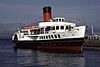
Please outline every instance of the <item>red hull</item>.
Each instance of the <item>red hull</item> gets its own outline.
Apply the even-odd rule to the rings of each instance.
[[[83,50],[82,46],[65,46],[67,47],[63,46],[59,47],[59,46],[52,47],[48,46],[38,46],[37,49],[49,51],[56,52],[71,52],[78,53],[83,52]]]
[[[72,46],[74,45],[68,45],[64,46],[60,45],[61,46],[52,45],[54,46],[48,45],[42,45],[44,44],[38,45],[34,45],[30,44],[32,45],[28,44],[16,44],[16,46],[14,47],[19,48],[24,48],[31,49],[40,50],[54,52],[66,52],[79,53],[83,52],[83,45],[81,43],[79,46],[79,43],[76,47],[76,45]]]

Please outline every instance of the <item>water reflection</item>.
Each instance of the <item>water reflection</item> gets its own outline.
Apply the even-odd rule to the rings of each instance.
[[[25,66],[30,67],[84,67],[85,63],[85,60],[83,54],[79,54],[65,53],[52,53],[40,51],[36,51],[29,49],[18,49],[16,53],[15,51],[15,56],[16,56],[15,60],[16,64],[14,64],[18,67],[27,67]]]

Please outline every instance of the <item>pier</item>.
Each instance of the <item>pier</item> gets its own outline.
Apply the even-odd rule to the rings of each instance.
[[[89,35],[85,37],[85,41],[84,45],[83,45],[85,50],[100,50],[100,36],[98,35]]]

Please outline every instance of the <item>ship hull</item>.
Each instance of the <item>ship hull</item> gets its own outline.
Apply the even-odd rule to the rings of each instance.
[[[83,52],[83,48],[84,38],[74,38],[72,39],[58,39],[50,40],[46,40],[42,41],[44,40],[38,41],[14,41],[16,49],[17,48],[25,48],[39,50],[47,51],[58,52],[71,52],[78,53]]]

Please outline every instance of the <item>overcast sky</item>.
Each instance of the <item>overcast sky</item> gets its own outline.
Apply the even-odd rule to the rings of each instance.
[[[30,21],[34,21],[32,22],[39,20],[39,21],[42,20],[42,8],[45,6],[50,6],[52,7],[53,17],[59,16],[67,18],[72,18],[81,19],[80,23],[84,23],[83,22],[87,25],[94,25],[95,27],[95,28],[99,29],[100,27],[100,0],[0,0],[0,23],[33,23]]]

